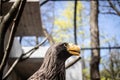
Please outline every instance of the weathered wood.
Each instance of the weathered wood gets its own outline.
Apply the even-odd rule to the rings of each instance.
[[[33,1],[35,2],[32,1],[28,1],[30,2],[26,2],[26,3],[23,13],[21,17],[21,19],[18,26],[17,31],[15,36],[24,36],[22,37],[27,36],[44,36],[42,25],[41,18],[40,6],[38,1]],[[14,2],[6,2],[6,4],[5,2],[3,6],[4,10],[3,11],[3,15],[5,15],[9,10],[13,3]]]

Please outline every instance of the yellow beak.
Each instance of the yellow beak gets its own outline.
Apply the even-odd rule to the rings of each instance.
[[[77,45],[75,45],[71,43],[70,43],[67,45],[67,49],[69,53],[73,55],[78,56],[80,55],[80,47]]]

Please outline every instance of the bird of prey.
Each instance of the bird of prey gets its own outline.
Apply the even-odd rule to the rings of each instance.
[[[44,60],[39,70],[32,75],[28,80],[65,80],[65,64],[66,58],[67,60],[70,56],[74,55],[79,56],[80,52],[80,47],[76,45],[69,43],[58,43],[54,44],[49,48],[48,49],[45,56]]]

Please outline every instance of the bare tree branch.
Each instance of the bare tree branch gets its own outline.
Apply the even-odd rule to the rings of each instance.
[[[47,36],[41,43],[37,45],[33,48],[27,52],[26,52],[22,58],[22,60],[25,60],[29,58],[39,47],[47,41]],[[26,57],[26,55],[27,55],[27,56]]]
[[[111,78],[113,80],[118,80],[119,77],[118,77],[120,70],[120,64],[119,60],[120,60],[119,58],[119,50],[114,50],[113,51],[109,51],[110,56],[107,62],[106,63],[102,63],[102,64],[104,68],[103,70],[107,71],[107,73],[103,74],[103,76]],[[116,52],[117,51],[118,51],[118,53]],[[106,74],[107,74],[107,75],[106,76]],[[109,75],[109,76],[108,77],[108,75]]]
[[[15,2],[12,7],[9,13],[4,17],[2,22],[0,24],[0,33],[1,31],[0,38],[0,65],[4,54],[4,40],[6,32],[9,26],[7,25],[10,25],[16,15],[17,12],[20,4],[21,0],[19,0]],[[0,66],[1,68],[1,64]],[[12,16],[12,17],[11,18],[11,16]],[[0,70],[1,70],[1,69],[0,68]]]
[[[44,1],[44,2],[39,5],[42,6],[50,0],[48,0]]]
[[[108,14],[119,15],[114,12],[99,12],[102,14]]]
[[[109,49],[109,53],[111,53],[110,56],[110,66],[111,76],[113,80],[115,80],[115,76],[114,65],[112,56],[111,49]],[[110,48],[110,43],[109,46]]]
[[[21,17],[23,11],[26,1],[27,0],[21,0],[20,5],[18,9],[19,9],[14,20],[11,32],[9,36],[9,39],[5,50],[3,58],[1,63],[1,67],[4,67],[6,64],[7,60],[9,56],[10,51],[14,40],[14,36],[17,29],[17,27],[19,23],[19,21]]]
[[[14,68],[20,60],[23,55],[22,55],[17,59],[16,59],[10,68],[7,72],[3,77],[3,80],[6,80],[13,70]]]
[[[102,64],[104,68],[108,73],[112,74],[109,69],[106,68],[105,64]]]
[[[48,39],[49,43],[51,44],[55,43],[51,35],[52,34],[49,34],[45,28],[43,30],[44,34]]]
[[[33,48],[27,52],[20,55],[20,57],[16,59],[12,65],[7,72],[3,77],[3,80],[6,80],[13,70],[18,63],[27,59],[35,52],[38,48],[46,42],[47,38],[45,38],[41,43],[37,45]]]
[[[4,54],[4,44],[6,33],[8,29],[13,21],[14,17],[15,18],[17,13],[19,9],[20,4],[22,1],[21,0],[17,0],[12,6],[10,10],[3,18],[2,22],[0,24],[0,79],[2,79],[3,73],[3,71],[5,67],[7,60],[7,59],[9,55],[10,54]],[[10,52],[10,48],[11,49],[10,47],[8,52]],[[12,42],[10,45],[12,46]],[[3,59],[3,56],[5,58]],[[4,60],[5,60],[6,61],[2,61]]]
[[[115,12],[120,16],[120,12],[114,4],[113,6],[113,2],[112,4],[111,0],[108,0],[109,3],[112,9],[116,11]]]
[[[74,60],[70,63],[65,66],[66,70],[67,69],[73,65],[81,59],[81,57],[78,57],[78,58]]]

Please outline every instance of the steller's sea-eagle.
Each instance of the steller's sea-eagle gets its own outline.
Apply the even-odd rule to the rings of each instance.
[[[69,43],[55,43],[57,44],[53,44],[47,51],[43,62],[39,70],[32,75],[28,80],[65,80],[65,63],[66,59],[73,55],[79,56],[80,52],[80,47],[76,45]]]

